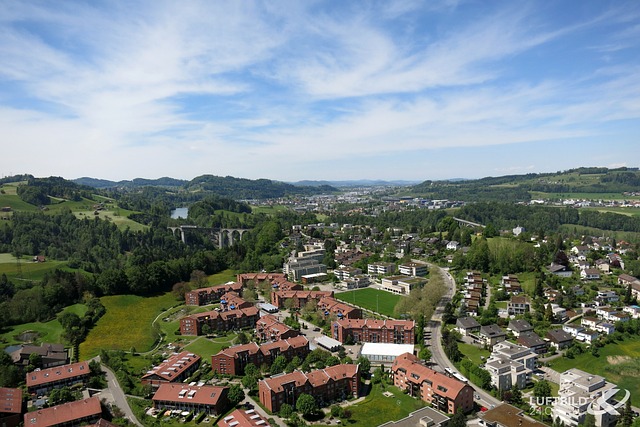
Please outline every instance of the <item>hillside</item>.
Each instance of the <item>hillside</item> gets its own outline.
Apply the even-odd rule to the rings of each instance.
[[[509,201],[513,202],[526,201],[537,198],[581,197],[581,195],[590,195],[594,198],[622,198],[630,193],[640,192],[640,171],[636,168],[620,168],[616,169],[598,168],[579,168],[561,172],[541,174],[511,175],[453,182],[449,181],[426,181],[410,188],[413,194],[434,199],[447,199],[471,201]]]

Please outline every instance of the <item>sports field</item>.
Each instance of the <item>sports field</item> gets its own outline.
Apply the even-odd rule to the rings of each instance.
[[[334,296],[338,299],[352,304],[390,317],[394,317],[394,309],[399,300],[404,297],[384,291],[371,288],[366,288],[338,293]]]

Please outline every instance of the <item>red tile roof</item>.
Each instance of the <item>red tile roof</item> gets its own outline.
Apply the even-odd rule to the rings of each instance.
[[[24,425],[31,427],[47,427],[72,422],[70,421],[85,419],[94,416],[98,417],[102,412],[101,404],[97,397],[92,397],[87,399],[68,403],[28,413],[24,415]]]
[[[431,387],[433,390],[437,390],[437,393],[443,395],[454,401],[464,387],[469,385],[456,379],[435,371],[419,363],[419,359],[411,353],[404,353],[396,358],[391,369],[395,374],[399,368],[406,370],[406,377],[411,379],[411,381],[420,384],[425,380],[429,380],[433,383]],[[438,387],[442,386],[444,389]]]
[[[26,374],[26,383],[28,388],[36,387],[37,386],[82,376],[89,375],[90,371],[88,363],[85,361],[82,362],[59,366],[38,371],[34,371]]]
[[[145,374],[142,379],[155,375],[160,377],[165,380],[170,382],[181,375],[184,371],[200,361],[200,356],[186,351],[176,354],[174,354],[168,359]]]
[[[233,412],[219,421],[218,425],[225,427],[270,427],[270,424],[265,419],[252,409],[246,410],[237,409]]]
[[[340,320],[337,320],[337,324],[346,328],[362,328],[365,326],[370,329],[381,329],[384,327],[388,329],[393,329],[397,326],[401,327],[405,330],[413,330],[415,327],[415,321],[411,320],[387,320],[365,319],[344,319]]]
[[[322,369],[312,371],[306,374],[300,371],[295,371],[291,373],[278,376],[263,380],[270,389],[279,392],[283,391],[283,385],[288,383],[295,382],[296,387],[302,387],[308,380],[310,385],[314,388],[325,384],[331,379],[335,381],[345,378],[350,378],[355,376],[359,369],[359,365],[353,364],[346,364],[342,365],[337,365]]]
[[[185,402],[196,404],[209,405],[213,406],[217,405],[221,397],[228,389],[228,387],[208,386],[190,386],[185,384],[165,383],[160,385],[153,397],[152,400],[156,401]]]
[[[14,413],[20,414],[22,409],[22,390],[15,388],[0,388],[0,412],[5,414]]]

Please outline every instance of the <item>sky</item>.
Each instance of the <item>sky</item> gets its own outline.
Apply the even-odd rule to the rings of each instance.
[[[241,1],[42,1],[0,0],[0,177],[26,173],[37,176],[90,177],[113,180],[170,177],[189,180],[204,174],[285,181],[378,179],[418,181],[560,171],[582,166],[640,167],[640,3],[636,0],[506,1],[423,0]]]

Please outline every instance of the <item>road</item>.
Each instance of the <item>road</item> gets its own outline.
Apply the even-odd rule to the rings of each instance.
[[[143,427],[141,423],[137,419],[130,407],[114,373],[106,365],[102,364],[101,366],[106,375],[107,384],[109,391],[113,397],[114,402],[122,411],[127,419],[139,427]]]
[[[450,368],[454,373],[460,373],[445,354],[442,345],[442,314],[447,303],[451,301],[455,293],[456,287],[455,281],[449,272],[445,269],[438,267],[439,268],[447,286],[447,291],[439,302],[434,311],[432,318],[427,324],[425,332],[425,336],[431,344],[432,362],[438,366],[432,366],[436,371],[444,372],[446,368]],[[490,408],[501,403],[500,401],[478,387],[474,387],[476,396],[475,400],[479,405]]]

